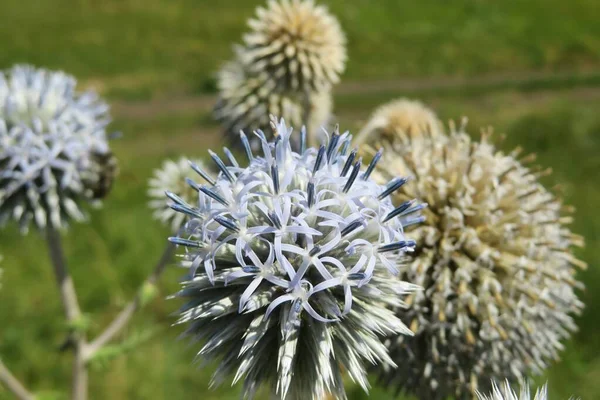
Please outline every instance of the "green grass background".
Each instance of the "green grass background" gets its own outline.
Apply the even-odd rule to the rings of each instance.
[[[554,168],[547,184],[561,183],[566,200],[578,208],[573,229],[586,237],[587,247],[578,253],[591,267],[578,275],[588,288],[582,295],[587,308],[578,321],[581,329],[567,345],[562,360],[536,381],[549,380],[553,400],[576,394],[585,399],[600,399],[600,266],[600,219],[596,213],[600,198],[600,9],[596,0],[540,0],[518,1],[458,0],[454,1],[324,0],[340,20],[348,36],[349,64],[336,97],[336,114],[343,127],[356,130],[376,106],[401,95],[419,98],[432,106],[444,120],[469,116],[471,133],[478,136],[480,127],[495,126],[501,149],[509,150],[518,145],[538,154],[540,164]],[[146,204],[146,182],[154,169],[167,157],[204,156],[208,147],[220,149],[218,126],[212,121],[209,110],[214,98],[214,72],[231,54],[231,46],[246,29],[245,21],[261,1],[223,0],[1,0],[0,9],[0,69],[22,61],[75,73],[83,86],[96,88],[113,103],[114,127],[125,135],[112,143],[122,169],[115,189],[101,210],[91,210],[91,224],[74,225],[64,241],[83,309],[92,317],[91,335],[97,334],[128,301],[160,255],[169,232],[152,219]],[[0,232],[0,253],[4,254],[3,288],[0,292],[0,356],[32,390],[65,399],[70,373],[70,355],[58,352],[64,330],[63,317],[43,239],[36,231],[22,238],[13,227]],[[180,270],[172,266],[161,281],[160,296],[135,317],[118,342],[147,331],[154,334],[135,349],[91,370],[91,399],[238,399],[238,387],[208,390],[211,366],[201,369],[192,362],[198,347],[177,339],[180,327],[170,327],[178,301],[162,299],[176,289]],[[350,399],[365,399],[363,392],[349,385]],[[392,399],[387,393],[374,388],[370,398]],[[0,399],[11,398],[0,388]]]

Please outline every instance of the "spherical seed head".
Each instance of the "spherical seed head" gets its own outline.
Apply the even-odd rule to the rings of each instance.
[[[249,21],[250,32],[243,37],[243,50],[240,58],[253,72],[263,74],[275,83],[279,91],[329,91],[331,86],[339,81],[339,75],[344,71],[346,59],[345,37],[336,18],[329,13],[326,7],[316,4],[311,0],[272,0],[264,7],[259,7],[256,12],[256,17]]]
[[[528,384],[522,385],[518,395],[510,386],[508,379],[500,386],[493,382],[492,383],[492,391],[488,394],[477,393],[478,400],[531,400],[530,390]],[[536,391],[535,396],[532,400],[548,400],[547,389],[547,385],[545,385]]]
[[[30,221],[42,229],[50,222],[56,227],[63,227],[69,219],[80,221],[85,218],[79,204],[81,200],[92,201],[106,194],[112,175],[106,171],[114,171],[116,164],[108,146],[105,129],[109,121],[107,105],[99,100],[93,92],[79,94],[75,92],[76,79],[61,72],[53,72],[28,66],[17,66],[6,73],[0,73],[0,226],[12,218],[20,223],[22,231],[27,231]]]
[[[271,134],[269,115],[279,115],[294,126],[305,126],[308,132],[315,135],[327,122],[331,114],[333,105],[330,91],[312,92],[308,95],[291,91],[284,92],[276,91],[276,84],[263,75],[252,74],[240,61],[233,61],[224,65],[218,75],[219,100],[214,110],[215,118],[220,121],[225,130],[232,145],[240,146],[239,135],[240,131],[251,133],[257,130],[261,130],[267,134]],[[250,134],[249,138],[255,150],[260,148],[260,142],[256,136]]]
[[[190,163],[192,163],[201,168],[205,168],[201,160],[196,160],[190,161],[187,157],[182,157],[177,160],[165,160],[160,168],[155,169],[153,174],[148,183],[148,194],[150,198],[149,206],[153,211],[154,218],[167,225],[175,232],[181,227],[185,219],[185,214],[177,212],[169,206],[174,202],[165,200],[165,192],[171,192],[177,195],[187,203],[192,204],[196,204],[198,200],[198,190],[189,185],[186,181],[186,178],[192,178],[196,175]]]
[[[415,139],[422,137],[430,137],[435,138],[445,134],[442,124],[433,110],[418,101],[402,98],[383,105],[374,111],[366,125],[357,136],[356,141],[359,145],[364,143],[391,142],[397,142],[408,143]]]
[[[408,297],[408,309],[397,309],[398,315],[415,333],[414,338],[399,337],[386,343],[399,367],[396,371],[383,371],[382,380],[388,385],[429,399],[472,398],[475,389],[488,390],[490,379],[519,379],[530,373],[538,374],[552,361],[557,359],[564,340],[577,328],[572,316],[583,308],[574,291],[581,286],[575,279],[576,267],[585,265],[571,254],[571,247],[582,245],[582,238],[572,233],[567,225],[570,218],[562,216],[564,209],[560,201],[538,182],[540,174],[515,158],[518,153],[504,154],[496,150],[485,133],[481,142],[473,142],[462,129],[453,129],[449,137],[416,140],[410,145],[389,145],[385,150],[385,168],[380,171],[383,180],[389,173],[415,177],[396,192],[395,202],[399,204],[415,197],[424,199],[429,206],[424,212],[427,221],[406,234],[416,241],[418,250],[400,276],[426,289]]]
[[[244,396],[253,397],[259,386],[265,385],[282,398],[303,399],[322,399],[328,391],[336,398],[346,398],[341,375],[344,370],[364,388],[368,388],[366,364],[391,362],[378,335],[411,333],[388,307],[402,305],[402,296],[415,290],[415,286],[394,278],[389,272],[396,272],[397,263],[404,252],[412,250],[412,242],[405,240],[402,228],[404,223],[418,219],[415,215],[390,216],[394,209],[382,186],[375,183],[369,176],[378,158],[364,171],[354,152],[349,153],[349,134],[332,133],[329,142],[318,150],[310,148],[297,154],[290,146],[291,129],[282,121],[272,121],[278,137],[270,144],[262,135],[263,156],[254,155],[246,145],[250,165],[241,168],[235,159],[227,167],[215,153],[210,154],[221,171],[215,179],[208,177],[208,183],[200,188],[196,207],[173,194],[167,194],[188,218],[183,232],[171,241],[186,248],[182,264],[191,271],[177,297],[186,299],[179,322],[189,324],[186,334],[206,343],[198,355],[208,360],[221,359],[212,384],[220,384],[228,375],[234,375],[234,382],[244,380]]]

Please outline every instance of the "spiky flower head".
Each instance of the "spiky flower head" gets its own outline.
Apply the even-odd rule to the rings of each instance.
[[[332,97],[330,91],[314,91],[309,94],[290,91],[277,91],[275,82],[264,74],[255,74],[251,72],[239,61],[231,61],[223,66],[218,75],[219,100],[214,109],[215,118],[220,121],[233,145],[239,145],[239,131],[252,132],[259,129],[270,135],[270,126],[269,115],[280,115],[293,126],[306,126],[307,130],[311,135],[315,135],[322,126],[326,125],[332,111]],[[255,150],[260,149],[260,141],[252,135],[249,140]]]
[[[248,22],[251,31],[243,36],[243,49],[240,55],[242,60],[254,73],[267,75],[269,80],[273,81],[278,91],[312,92],[329,91],[332,85],[339,81],[339,75],[344,71],[346,59],[345,37],[338,21],[324,6],[315,4],[313,0],[270,0],[266,7],[257,7],[256,16]]]
[[[211,156],[221,171],[215,179],[195,167],[208,184],[204,186],[188,181],[199,194],[197,205],[191,205],[172,193],[167,194],[174,201],[173,208],[189,217],[184,233],[170,240],[186,249],[182,264],[190,269],[190,276],[176,296],[188,300],[182,308],[179,323],[190,324],[185,334],[206,342],[199,355],[208,360],[221,359],[212,384],[218,384],[231,374],[235,381],[244,380],[244,396],[253,397],[259,386],[264,385],[282,398],[303,399],[322,399],[328,391],[337,398],[346,398],[341,375],[344,370],[366,390],[368,386],[366,364],[380,362],[393,365],[378,335],[411,333],[388,307],[402,307],[402,296],[417,289],[414,285],[393,278],[390,273],[397,272],[397,262],[404,253],[413,249],[414,243],[404,237],[403,226],[420,222],[419,205],[407,211],[394,209],[388,195],[399,187],[395,180],[389,187],[377,185],[370,177],[380,155],[374,158],[364,171],[355,151],[349,152],[350,134],[333,131],[326,146],[305,149],[303,139],[299,152],[293,151],[290,144],[291,129],[281,120],[273,123],[278,136],[270,143],[260,131],[263,156],[253,155],[245,135],[241,136],[250,165],[243,167],[232,157],[228,166],[212,151]]]
[[[518,395],[510,386],[509,380],[505,380],[501,386],[492,381],[492,392],[488,395],[477,392],[478,400],[531,400],[530,390],[527,384],[522,385]],[[536,391],[535,396],[533,400],[548,400],[547,391],[547,385],[545,385]]]
[[[400,336],[387,342],[392,356],[400,368],[382,372],[382,379],[386,384],[428,399],[473,398],[476,389],[489,389],[489,379],[520,379],[528,373],[539,374],[552,361],[557,359],[564,339],[577,329],[573,317],[584,307],[575,294],[581,284],[575,280],[576,267],[586,266],[571,253],[573,246],[581,246],[584,240],[569,229],[570,217],[562,215],[569,209],[538,181],[545,172],[526,167],[532,157],[518,158],[519,150],[506,154],[498,151],[490,141],[490,133],[484,133],[481,142],[475,142],[465,133],[463,124],[458,130],[452,126],[450,135],[387,145],[385,167],[379,171],[381,178],[397,174],[415,178],[396,192],[394,202],[407,208],[414,197],[427,201],[426,222],[406,234],[417,242],[417,250],[400,277],[425,288],[409,296],[407,309],[398,309],[397,314],[416,334],[410,338]]]
[[[31,220],[41,229],[51,222],[54,227],[64,226],[68,219],[83,220],[84,216],[79,204],[82,199],[92,201],[104,196],[110,187],[117,166],[107,143],[105,128],[109,121],[107,105],[98,99],[92,91],[81,94],[75,92],[76,82],[74,78],[61,72],[53,72],[28,66],[17,66],[6,73],[0,73],[0,226],[12,219],[19,221],[22,231],[27,230]]]
[[[201,160],[195,160],[191,161],[185,157],[181,157],[177,160],[165,160],[160,168],[155,169],[153,174],[148,183],[148,194],[151,199],[149,205],[153,212],[154,218],[167,225],[175,232],[181,228],[185,219],[185,214],[177,212],[170,207],[171,202],[165,200],[165,192],[170,192],[175,194],[189,204],[196,204],[198,200],[198,194],[196,190],[186,183],[186,178],[190,178],[195,175],[192,164],[205,168]]]
[[[356,139],[356,143],[360,145],[364,143],[368,143],[372,144],[380,141],[408,143],[415,139],[422,137],[430,137],[435,138],[445,134],[442,124],[433,110],[418,101],[402,98],[383,105],[376,109],[371,116],[368,122],[359,133]]]

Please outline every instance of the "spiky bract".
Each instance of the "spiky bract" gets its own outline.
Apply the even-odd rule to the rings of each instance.
[[[478,400],[531,400],[530,390],[527,384],[522,385],[518,395],[510,386],[509,380],[505,380],[503,384],[499,385],[492,381],[492,391],[488,395],[477,392]],[[547,391],[547,385],[544,385],[536,391],[535,396],[533,400],[548,400]]]
[[[539,183],[538,177],[546,173],[525,166],[531,157],[517,159],[519,150],[506,155],[496,150],[486,132],[479,143],[471,140],[462,125],[458,131],[454,128],[449,136],[416,139],[411,142],[387,144],[385,166],[380,170],[383,180],[389,175],[414,176],[413,180],[399,190],[394,201],[401,205],[415,197],[427,201],[426,222],[406,234],[416,241],[418,249],[401,275],[402,279],[419,284],[426,290],[408,296],[409,309],[398,309],[398,316],[409,323],[416,336],[410,338],[400,336],[387,342],[392,356],[400,368],[383,372],[382,379],[385,384],[430,399],[444,399],[451,395],[459,399],[472,398],[476,389],[487,390],[491,379],[519,379],[530,373],[541,373],[563,348],[562,342],[577,328],[573,318],[583,307],[574,290],[582,286],[575,278],[576,267],[586,265],[572,255],[572,246],[581,246],[584,240],[571,232],[567,225],[572,219],[562,214],[569,209]]]
[[[110,186],[116,167],[115,161],[109,149],[104,129],[109,121],[107,105],[99,100],[93,92],[75,93],[76,82],[74,78],[61,72],[53,72],[28,66],[17,66],[4,74],[0,72],[0,226],[10,219],[16,219],[20,224],[22,231],[26,231],[31,220],[41,229],[51,222],[56,227],[63,227],[69,219],[84,220],[84,215],[78,203],[82,200],[94,200],[105,195]]]
[[[188,158],[182,157],[177,160],[165,160],[160,168],[155,169],[152,177],[148,183],[148,194],[151,199],[149,205],[153,212],[153,216],[164,224],[169,226],[174,233],[182,226],[185,219],[185,215],[177,212],[171,208],[165,198],[165,192],[171,192],[176,194],[187,203],[192,204],[196,204],[198,200],[198,194],[196,190],[186,183],[186,178],[192,178],[195,174],[193,169],[191,163],[203,168],[203,163],[199,160],[195,160],[191,162]]]
[[[293,126],[306,126],[308,132],[315,134],[322,126],[326,125],[332,110],[332,100],[330,91],[313,92],[309,94],[290,91],[276,91],[275,82],[263,74],[252,74],[240,61],[231,61],[222,68],[218,75],[219,100],[214,110],[215,117],[222,125],[234,145],[239,145],[239,132],[243,130],[250,133],[256,130],[261,130],[270,135],[270,126],[269,115],[280,115]],[[252,135],[250,139],[254,149],[260,148],[260,141]]]
[[[398,186],[383,187],[369,178],[379,156],[363,172],[355,151],[349,153],[350,134],[333,132],[327,145],[294,152],[289,144],[291,131],[282,120],[273,127],[277,132],[276,140],[269,143],[259,131],[264,156],[253,155],[246,138],[241,136],[250,164],[242,168],[234,158],[227,167],[215,153],[210,154],[221,171],[216,179],[207,176],[207,186],[190,183],[199,193],[199,206],[192,206],[171,193],[174,209],[189,216],[184,233],[170,241],[186,247],[183,265],[190,268],[190,276],[177,296],[186,299],[179,323],[189,323],[186,335],[206,342],[199,355],[206,359],[222,359],[212,381],[217,384],[235,373],[234,381],[244,380],[244,396],[253,397],[258,387],[264,385],[282,398],[321,400],[328,391],[336,398],[345,398],[341,371],[345,371],[364,388],[368,388],[366,364],[380,362],[393,365],[378,335],[411,333],[389,307],[401,307],[403,295],[416,289],[414,285],[393,278],[400,257],[414,245],[403,236],[403,226],[420,222],[419,206],[400,212],[394,209],[388,195]]]
[[[241,61],[256,74],[265,75],[272,81],[278,91],[311,92],[329,91],[332,85],[339,81],[339,75],[344,71],[346,59],[345,37],[336,18],[329,13],[326,7],[316,4],[311,0],[270,0],[266,7],[259,7],[256,12],[256,17],[248,21],[251,31],[243,36],[243,48],[240,54]]]
[[[367,123],[359,133],[356,138],[356,143],[360,145],[364,143],[368,143],[372,144],[381,141],[391,141],[404,143],[408,143],[415,139],[426,137],[435,138],[445,134],[442,124],[433,110],[418,101],[402,98],[383,105],[375,110]]]

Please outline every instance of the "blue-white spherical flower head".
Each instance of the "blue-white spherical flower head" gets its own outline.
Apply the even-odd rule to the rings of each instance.
[[[400,186],[397,178],[387,186],[379,186],[369,177],[381,155],[379,153],[364,170],[356,151],[350,151],[350,134],[333,132],[325,146],[305,149],[302,139],[299,152],[293,151],[290,144],[291,129],[282,121],[272,123],[277,133],[274,142],[268,142],[260,130],[263,156],[253,155],[245,135],[241,137],[250,164],[244,168],[227,151],[228,167],[215,153],[210,154],[221,171],[215,179],[193,166],[208,183],[203,185],[188,181],[198,192],[199,200],[191,205],[169,192],[174,209],[189,216],[184,233],[170,240],[186,248],[183,265],[190,268],[190,276],[177,296],[188,301],[181,309],[180,323],[188,323],[187,335],[206,342],[199,354],[206,359],[222,359],[212,381],[219,383],[230,375],[244,382],[244,395],[252,398],[259,386],[264,385],[282,398],[303,399],[322,399],[329,392],[336,398],[346,398],[341,373],[345,371],[366,390],[368,386],[366,367],[374,363],[393,364],[379,338],[386,335],[411,334],[403,323],[388,307],[402,307],[402,295],[417,289],[414,285],[394,278],[399,260],[405,252],[412,251],[414,243],[404,237],[403,226],[420,222],[419,206],[409,209],[395,209],[388,196]]]
[[[80,220],[85,218],[79,204],[82,200],[93,201],[103,197],[108,192],[117,169],[115,160],[108,146],[105,128],[109,121],[107,105],[99,100],[93,92],[79,94],[75,92],[76,79],[61,72],[53,72],[26,66],[18,66],[5,73],[0,73],[0,225],[13,218],[20,223],[22,230],[26,231],[31,221],[41,229],[50,223],[56,227],[62,227],[69,219]]]

